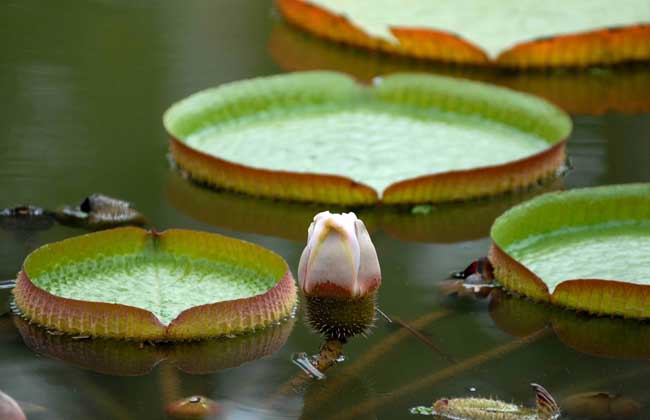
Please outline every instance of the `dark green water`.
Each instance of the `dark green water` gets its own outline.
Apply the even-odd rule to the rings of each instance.
[[[413,322],[446,356],[435,352],[418,340],[381,320],[370,337],[353,339],[346,349],[347,361],[328,372],[328,379],[288,390],[282,386],[299,372],[290,360],[294,352],[317,353],[321,340],[304,326],[301,317],[278,333],[272,347],[260,350],[259,340],[243,343],[241,348],[267,356],[233,368],[218,370],[241,360],[185,373],[170,362],[136,364],[133,360],[147,359],[141,352],[97,351],[76,343],[54,357],[32,351],[25,345],[10,316],[0,316],[0,389],[21,401],[32,403],[29,419],[162,419],[165,404],[175,398],[201,393],[224,404],[224,418],[408,418],[409,407],[429,403],[440,397],[469,395],[472,386],[480,393],[532,405],[531,380],[545,385],[559,400],[576,393],[599,390],[622,394],[644,404],[638,419],[650,418],[647,378],[650,373],[650,325],[616,320],[590,320],[539,306],[497,305],[486,300],[446,298],[437,287],[448,274],[487,252],[489,226],[494,217],[521,197],[445,207],[417,219],[394,212],[362,212],[371,224],[385,279],[378,300],[385,313]],[[8,0],[0,5],[3,32],[0,65],[0,208],[28,202],[46,207],[75,202],[95,191],[133,201],[158,229],[181,227],[226,233],[269,247],[286,258],[295,273],[311,215],[322,208],[279,204],[202,190],[190,185],[170,171],[166,160],[167,140],[160,117],[169,104],[197,90],[229,81],[297,69],[326,68],[345,70],[364,78],[383,72],[409,69],[457,74],[461,71],[357,52],[309,38],[282,24],[268,1],[215,1],[152,2],[115,0],[45,2]],[[650,109],[650,67],[636,68],[575,74],[498,75],[474,70],[467,75],[548,94],[564,105],[573,103],[575,129],[568,146],[575,168],[564,181],[565,188],[650,180],[650,115],[637,112]],[[0,276],[13,277],[27,252],[41,244],[84,232],[57,227],[38,233],[0,231]],[[96,354],[114,354],[119,370],[110,375],[78,366],[102,366]],[[208,362],[222,359],[231,347],[216,345],[200,352]],[[606,108],[616,110],[595,117],[586,114]],[[69,362],[70,352],[76,354],[76,363]],[[519,342],[515,335],[530,337]]]

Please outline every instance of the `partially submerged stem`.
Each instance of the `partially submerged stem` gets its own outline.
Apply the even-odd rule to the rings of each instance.
[[[313,358],[310,358],[305,355],[301,355],[294,363],[300,367],[304,374],[299,374],[295,376],[289,381],[282,386],[272,399],[278,396],[285,395],[292,390],[301,388],[313,378],[320,379],[325,379],[324,372],[336,364],[343,353],[343,348],[344,342],[337,339],[327,339],[321,347],[319,354]]]
[[[331,367],[336,363],[343,353],[343,347],[344,343],[337,339],[328,339],[323,345],[320,350],[319,357],[314,363],[315,367],[321,372],[325,371]]]

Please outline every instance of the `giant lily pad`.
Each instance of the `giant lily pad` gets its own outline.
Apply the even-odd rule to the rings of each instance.
[[[19,275],[14,294],[18,308],[29,319],[48,328],[75,334],[144,340],[185,340],[239,333],[261,328],[289,316],[297,298],[294,281],[285,261],[272,252],[252,244],[219,235],[176,229],[158,233],[136,228],[119,228],[73,238],[41,247],[28,256]]]
[[[493,242],[490,252],[490,260],[494,266],[496,279],[507,288],[536,299],[597,314],[609,314],[637,318],[650,318],[650,184],[631,184],[580,189],[543,195],[511,209],[495,221],[491,231]]]
[[[467,66],[420,61],[399,57],[388,56],[350,48],[311,36],[279,20],[274,26],[269,42],[269,51],[275,62],[286,71],[330,70],[345,72],[362,81],[371,81],[375,76],[401,72],[428,72],[492,83],[541,97],[550,101],[571,114],[601,115],[608,112],[631,113],[650,112],[650,66],[642,64],[574,71],[565,70],[524,72],[503,71],[499,68]]]
[[[345,75],[329,72],[304,72],[237,82],[198,93],[176,104],[165,113],[164,123],[172,137],[171,151],[178,164],[195,179],[215,186],[261,196],[303,201],[361,205],[382,202],[389,204],[449,201],[496,194],[528,186],[555,173],[565,160],[565,140],[571,131],[571,121],[563,111],[539,99],[488,85],[444,77],[410,74],[392,75],[369,87],[361,86]]]
[[[456,1],[452,0],[413,0],[406,6],[398,0],[367,1],[351,0],[278,0],[278,7],[287,20],[317,35],[362,47],[397,54],[451,62],[483,65],[492,64],[515,67],[581,66],[650,59],[650,46],[647,42],[650,32],[650,4],[644,0],[630,0],[622,4],[606,0],[585,0],[568,2],[524,0],[501,2],[497,5],[479,0]]]

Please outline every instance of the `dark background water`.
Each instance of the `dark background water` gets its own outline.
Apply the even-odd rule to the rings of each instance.
[[[269,1],[215,1],[154,2],[113,0],[41,2],[7,0],[1,3],[2,31],[0,69],[0,208],[28,202],[46,207],[77,202],[90,193],[100,192],[132,201],[158,228],[181,227],[226,233],[271,248],[286,258],[295,272],[311,215],[322,208],[283,204],[203,190],[188,184],[169,168],[166,157],[168,147],[160,116],[171,103],[203,88],[238,79],[302,69],[325,68],[347,71],[363,79],[386,72],[409,70],[442,72],[488,80],[547,95],[573,112],[575,127],[568,146],[575,169],[564,179],[565,188],[616,183],[650,181],[650,68],[641,66],[608,71],[538,73],[525,75],[441,67],[355,51],[312,38],[283,24]],[[275,344],[267,348],[254,339],[241,347],[267,356],[238,367],[201,373],[178,370],[172,362],[144,364],[133,371],[125,369],[144,357],[142,352],[97,351],[69,342],[57,358],[76,356],[75,363],[35,353],[25,345],[10,316],[0,316],[0,389],[29,405],[29,419],[162,419],[165,402],[199,393],[223,403],[226,418],[407,418],[409,406],[427,404],[442,396],[489,395],[532,405],[531,380],[545,385],[559,400],[576,393],[599,390],[623,394],[645,405],[639,418],[650,418],[650,397],[647,386],[650,350],[649,325],[608,319],[595,321],[517,300],[502,315],[494,301],[445,297],[438,285],[448,274],[487,252],[489,224],[503,209],[526,197],[507,197],[492,201],[441,207],[417,220],[405,213],[362,211],[372,228],[385,279],[378,300],[384,312],[415,324],[444,354],[381,320],[368,338],[354,338],[346,348],[347,361],[329,371],[327,380],[292,388],[285,384],[299,372],[290,359],[295,351],[317,352],[321,340],[298,319],[275,333]],[[41,233],[0,231],[0,276],[12,279],[26,254],[37,245],[84,232],[57,226]],[[110,375],[78,366],[102,366],[96,354],[113,355],[123,370]],[[229,350],[217,345],[200,353],[209,362],[225,357]]]

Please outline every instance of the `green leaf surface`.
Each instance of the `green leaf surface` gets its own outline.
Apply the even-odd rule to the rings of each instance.
[[[50,328],[72,333],[105,336],[162,339],[184,339],[236,333],[261,327],[286,317],[295,301],[295,288],[286,263],[282,258],[272,252],[252,244],[219,235],[185,230],[171,230],[161,233],[150,232],[136,228],[120,228],[77,237],[43,246],[27,257],[14,294],[19,307],[27,317]]]
[[[566,281],[582,279],[608,280],[650,286],[650,184],[631,184],[580,189],[543,195],[510,210],[496,220],[492,228],[491,235],[496,245],[542,280],[552,294],[558,285]]]
[[[537,98],[484,84],[436,76],[409,74],[393,75],[377,81],[374,86],[365,89],[344,75],[330,72],[304,72],[238,82],[200,92],[174,105],[164,116],[165,126],[172,135],[192,148],[211,156],[257,169],[343,176],[373,188],[380,196],[389,185],[421,176],[500,165],[533,156],[566,138],[571,130],[571,120],[561,110]]]

